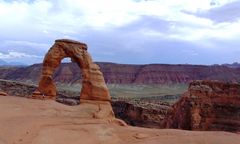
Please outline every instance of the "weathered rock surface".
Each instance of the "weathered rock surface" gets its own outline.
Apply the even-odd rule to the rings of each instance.
[[[136,102],[134,102],[128,101],[130,102],[116,100],[114,101],[112,101],[112,106],[116,117],[121,119],[125,121],[128,124],[133,126],[137,126],[151,128],[164,128],[163,122],[164,118],[168,116],[168,111],[170,108],[170,106],[165,104],[159,104],[156,106],[150,106],[150,103],[144,102],[143,100],[144,105],[140,104],[136,104]]]
[[[240,140],[239,134],[224,132],[200,132],[166,129],[163,130],[142,128],[127,126],[119,126],[119,123],[110,117],[103,119],[96,119],[94,114],[100,110],[98,105],[87,103],[72,107],[60,104],[50,100],[36,100],[17,97],[0,97],[0,144],[79,144],[83,143],[86,144],[157,144],[162,143],[167,144],[171,144],[175,143],[180,144],[192,143],[197,144],[238,144]],[[100,105],[100,108],[104,109],[105,108]]]
[[[67,57],[71,57],[72,61],[76,62],[81,69],[83,81],[82,79],[82,87],[80,96],[81,102],[89,102],[90,100],[95,101],[110,101],[110,95],[102,74],[98,65],[93,62],[91,57],[87,51],[87,45],[83,43],[76,41],[64,39],[60,39],[55,41],[54,45],[53,45],[45,56],[43,63],[41,77],[38,88],[33,94],[33,98],[37,98],[41,99],[43,98],[47,98],[51,99],[56,97],[57,93],[56,87],[53,81],[52,77],[55,70],[60,64],[62,60]]]
[[[80,100],[78,99],[68,98],[66,97],[62,98],[64,97],[58,97],[57,96],[56,101],[63,104],[72,106],[79,105],[80,104]]]
[[[87,45],[83,43],[76,41],[65,39],[60,39],[55,41],[54,45],[52,46],[45,56],[43,63],[41,77],[38,87],[33,93],[31,98],[36,99],[57,99],[57,92],[55,84],[52,77],[55,70],[60,64],[62,60],[67,57],[70,57],[72,61],[76,62],[81,69],[83,78],[82,83],[82,87],[80,97],[80,102],[82,106],[89,105],[93,106],[97,108],[92,114],[92,118],[113,120],[117,122],[122,125],[127,125],[123,121],[115,119],[115,118],[110,102],[110,95],[102,74],[98,65],[93,62],[91,57],[87,51]],[[91,110],[86,109],[87,112]]]
[[[173,106],[172,115],[166,119],[166,123],[168,128],[177,128],[189,130],[222,130],[235,132],[240,130],[240,84],[235,84],[225,83],[217,81],[195,81],[190,83],[188,91],[184,95],[177,103]]]
[[[2,91],[0,91],[0,96],[7,96],[8,94]]]
[[[111,63],[97,63],[100,67],[105,79],[105,82],[110,84],[114,83],[115,84],[167,84],[184,83],[188,83],[193,80],[218,80],[226,82],[240,82],[240,68],[230,68],[226,66],[213,66],[191,65],[174,65],[160,64],[138,65],[117,64]],[[31,66],[27,67],[20,68],[8,70],[9,71],[0,69],[0,78],[13,80],[38,82],[41,75],[42,64],[36,64]],[[76,63],[71,63],[67,64],[65,63],[56,69],[56,70],[52,78],[57,82],[63,83],[74,84],[82,82],[82,76],[78,66]]]

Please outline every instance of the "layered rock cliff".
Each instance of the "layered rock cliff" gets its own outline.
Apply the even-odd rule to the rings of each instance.
[[[230,68],[226,66],[214,66],[192,65],[177,65],[159,64],[137,65],[120,64],[108,63],[97,63],[100,67],[105,79],[105,82],[109,84],[163,84],[187,83],[193,80],[220,80],[226,82],[240,82],[240,68]],[[0,78],[5,79],[23,81],[27,81],[38,82],[40,77],[42,66],[41,64],[36,64],[31,66],[27,67],[18,68],[7,70],[0,69]],[[82,79],[80,71],[76,63],[63,63],[55,72],[53,77],[54,81],[64,83],[72,84],[79,83]]]
[[[217,81],[195,81],[190,83],[188,91],[184,95],[173,107],[171,111],[172,114],[165,119],[166,124],[167,128],[177,128],[189,130],[215,130],[236,131],[240,131],[240,84],[235,84],[225,83]]]
[[[116,117],[121,119],[123,120],[130,125],[135,126],[145,127],[150,128],[164,128],[163,122],[164,118],[168,116],[169,115],[168,111],[170,107],[171,106],[165,103],[149,103],[145,101],[138,102],[134,101],[125,101],[113,100],[112,103],[113,110],[114,112]]]

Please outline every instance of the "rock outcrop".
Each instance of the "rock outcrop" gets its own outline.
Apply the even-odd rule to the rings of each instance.
[[[240,84],[235,84],[225,83],[217,81],[195,81],[190,83],[188,91],[184,95],[173,107],[172,111],[172,115],[165,119],[166,124],[167,128],[177,128],[189,130],[220,130],[236,132],[236,131],[240,131]]]
[[[110,96],[102,74],[98,65],[93,62],[91,57],[87,51],[87,45],[83,43],[77,41],[62,39],[59,40],[56,40],[54,45],[53,45],[45,56],[43,63],[41,77],[38,88],[33,94],[33,98],[47,98],[51,99],[56,97],[57,94],[56,87],[53,81],[53,74],[56,69],[60,64],[62,59],[69,57],[75,62],[76,62],[80,69],[81,69],[83,81],[82,79],[82,87],[80,96],[81,102],[88,102],[92,100],[97,101],[110,101]]]
[[[160,104],[153,106],[149,106],[150,104],[146,102],[142,102],[147,106],[143,106],[142,104],[136,104],[136,102],[134,102],[128,101],[130,102],[116,100],[114,101],[112,101],[112,106],[116,117],[121,119],[125,121],[128,124],[134,126],[152,128],[164,128],[163,123],[164,118],[168,115],[168,111],[170,107],[169,105],[164,104]]]
[[[64,39],[60,39],[55,41],[54,45],[53,45],[45,56],[43,63],[41,77],[38,87],[33,93],[31,98],[38,99],[56,99],[57,93],[56,87],[53,81],[53,74],[56,69],[60,64],[62,60],[67,57],[70,57],[72,61],[77,63],[77,64],[81,70],[82,74],[82,86],[80,96],[80,107],[89,113],[91,118],[100,119],[105,119],[109,121],[112,121],[121,125],[126,125],[124,122],[115,118],[110,102],[110,95],[102,74],[98,65],[93,62],[91,57],[87,51],[87,45],[83,43],[76,41]]]
[[[7,93],[0,91],[0,96],[7,96]]]

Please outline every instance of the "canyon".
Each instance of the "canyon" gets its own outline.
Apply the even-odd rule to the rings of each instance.
[[[6,80],[0,80],[0,129],[5,132],[0,134],[0,144],[17,143],[23,143],[27,144],[38,143],[79,143],[79,142],[90,143],[181,143],[191,142],[200,144],[207,143],[238,143],[240,128],[240,88],[239,67],[234,67],[214,65],[212,66],[188,65],[165,65],[161,64],[139,65],[130,65],[107,63],[94,63],[90,55],[87,51],[87,45],[77,41],[62,39],[55,41],[54,45],[50,48],[44,59],[43,64],[38,64],[27,67],[1,67],[0,72],[1,78]],[[160,85],[165,84],[169,85],[190,83],[187,90],[184,94],[168,95],[160,96],[152,91],[151,96],[147,97],[129,98],[125,96],[121,97],[114,97],[112,100],[106,83],[110,84],[147,85]],[[67,88],[57,89],[56,84],[67,84],[71,87],[77,84],[81,84],[81,88],[80,95],[75,96],[66,92]],[[69,56],[74,63],[60,65],[62,60]],[[178,99],[176,103],[161,100],[173,97]],[[159,129],[146,129],[126,125],[138,126],[150,128],[161,128]],[[235,133],[219,132],[205,132],[208,131],[226,131]],[[173,128],[182,130],[169,130]],[[191,132],[193,131],[205,131],[203,132]],[[167,137],[170,133],[171,137]],[[91,136],[90,140],[87,136]]]
[[[134,100],[128,99],[120,99],[112,98],[111,104],[116,117],[123,120],[129,125],[150,128],[169,128],[189,130],[206,131],[220,131],[240,132],[240,85],[235,83],[226,83],[218,81],[194,81],[189,84],[188,90],[173,104],[162,101],[161,97],[157,98],[153,100],[145,99]],[[21,97],[30,97],[32,93],[37,87],[36,85],[32,85],[6,80],[0,80],[0,89],[3,95],[9,95]],[[66,96],[66,92],[60,89],[56,101],[67,105],[76,106],[80,104],[79,97],[70,97]]]

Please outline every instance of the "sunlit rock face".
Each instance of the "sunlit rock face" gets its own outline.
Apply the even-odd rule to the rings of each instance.
[[[0,96],[7,96],[7,93],[6,93],[2,91],[0,91]]]
[[[33,98],[37,98],[42,99],[40,98],[52,99],[56,97],[57,93],[56,87],[53,81],[52,77],[55,70],[61,63],[61,60],[65,58],[70,57],[72,61],[76,62],[81,70],[82,74],[82,87],[80,96],[81,102],[86,102],[90,100],[101,101],[110,101],[110,96],[102,74],[98,65],[93,63],[92,59],[90,55],[87,51],[87,45],[83,43],[76,41],[64,39],[60,39],[55,41],[54,45],[53,45],[45,56],[43,63],[41,78],[39,84],[38,88],[33,94]]]
[[[188,90],[180,100],[173,106],[172,115],[166,119],[167,127],[172,128],[178,128],[192,130],[215,130],[236,131],[240,131],[240,84],[235,84],[225,83],[217,81],[195,81],[190,83]]]

